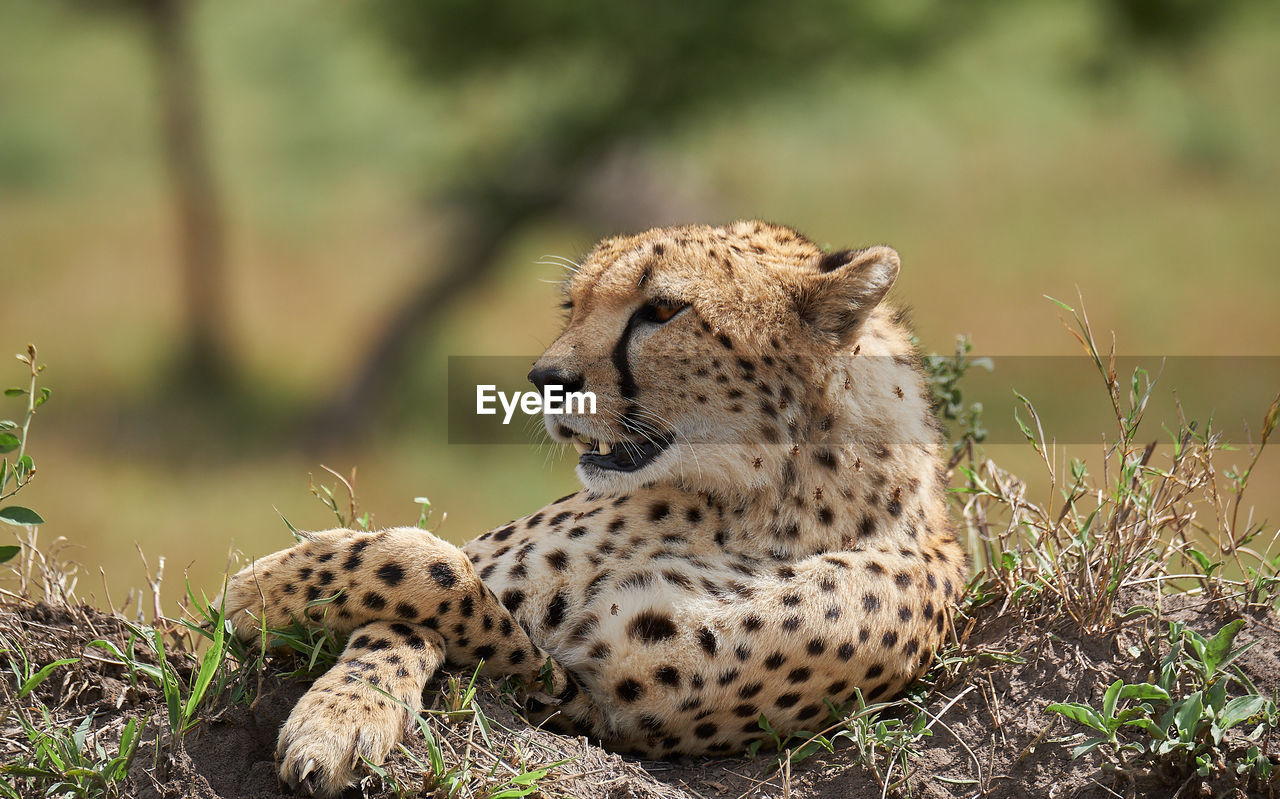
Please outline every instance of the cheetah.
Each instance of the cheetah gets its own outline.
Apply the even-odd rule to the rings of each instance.
[[[319,796],[334,796],[355,780],[361,757],[380,763],[402,735],[429,679],[445,664],[516,678],[529,688],[524,705],[530,720],[557,732],[584,735],[612,749],[650,757],[733,753],[764,737],[760,717],[782,734],[823,725],[830,703],[888,700],[923,673],[946,634],[968,566],[945,509],[941,434],[911,338],[884,298],[899,273],[899,256],[887,246],[827,252],[791,228],[747,220],[726,226],[682,226],[605,239],[564,281],[565,327],[528,374],[535,386],[595,392],[596,411],[543,417],[551,439],[576,447],[581,490],[458,547],[417,528],[320,531],[234,575],[224,605],[239,635],[252,639],[264,625],[320,624],[347,638],[340,660],[303,695],[279,734],[281,777]]]

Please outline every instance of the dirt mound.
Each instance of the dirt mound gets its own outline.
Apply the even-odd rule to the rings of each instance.
[[[923,701],[932,734],[916,744],[907,782],[901,769],[887,768],[883,748],[867,767],[868,742],[845,741],[800,763],[780,766],[777,756],[674,762],[641,761],[612,754],[586,742],[528,728],[512,711],[495,686],[485,686],[475,699],[487,720],[482,733],[465,724],[435,728],[439,749],[474,767],[467,779],[484,779],[489,770],[502,777],[565,760],[537,781],[536,796],[590,799],[693,799],[697,797],[867,798],[903,795],[926,797],[1128,797],[1274,796],[1277,792],[1224,782],[1202,784],[1194,775],[1108,772],[1097,752],[1072,760],[1068,742],[1080,728],[1043,709],[1052,702],[1077,701],[1099,706],[1105,686],[1117,678],[1142,683],[1158,668],[1161,652],[1149,650],[1169,621],[1180,621],[1208,636],[1226,621],[1209,605],[1184,597],[1163,597],[1159,616],[1142,617],[1113,635],[1089,637],[1064,625],[988,608],[976,611],[963,646],[944,658]],[[250,698],[228,706],[221,697],[202,708],[199,722],[183,736],[171,735],[164,693],[92,641],[106,641],[127,652],[133,633],[124,621],[87,607],[17,604],[0,609],[4,706],[48,707],[52,724],[73,728],[92,713],[89,745],[114,753],[128,719],[146,719],[137,753],[119,794],[134,797],[277,797],[293,795],[276,780],[275,735],[306,684],[286,676],[297,664],[276,658],[257,675]],[[1237,642],[1262,641],[1237,661],[1242,671],[1266,695],[1280,690],[1280,632],[1274,616],[1247,620]],[[387,765],[407,795],[446,796],[447,787],[399,754]],[[0,758],[12,763],[30,749],[29,738],[11,710],[0,725]],[[14,672],[24,660],[37,668],[59,659],[76,657],[20,700]],[[388,797],[396,795],[388,782],[372,775],[351,796]],[[189,685],[196,660],[181,653],[168,656],[177,672]],[[426,763],[430,757],[426,740],[416,731],[406,739],[412,753]],[[450,687],[439,683],[431,688],[436,708],[444,705]],[[17,780],[19,795],[45,795],[32,784]],[[1145,596],[1131,603],[1153,605],[1157,598]],[[882,718],[901,716],[903,711],[888,711]],[[891,782],[886,792],[876,775]]]
[[[1012,614],[979,616],[966,643],[969,662],[941,693],[961,697],[945,716],[946,726],[923,746],[917,765],[921,773],[936,778],[919,780],[919,796],[930,797],[972,796],[981,786],[984,796],[1013,799],[1030,795],[1100,799],[1117,796],[1156,797],[1212,797],[1277,796],[1277,789],[1251,793],[1231,782],[1201,784],[1194,775],[1141,773],[1115,774],[1104,770],[1102,756],[1095,753],[1071,760],[1071,747],[1082,728],[1044,710],[1052,702],[1079,702],[1101,708],[1104,690],[1117,678],[1129,683],[1152,681],[1167,650],[1150,651],[1149,643],[1160,640],[1169,622],[1182,622],[1204,635],[1211,635],[1229,621],[1212,606],[1181,595],[1172,597],[1130,596],[1128,606],[1164,604],[1159,617],[1149,617],[1118,632],[1102,636],[1083,635],[1059,617],[1045,626]],[[1280,687],[1280,634],[1273,617],[1249,621],[1235,640],[1241,646],[1262,639],[1236,662],[1263,693],[1273,696]],[[937,781],[939,777],[972,783]]]

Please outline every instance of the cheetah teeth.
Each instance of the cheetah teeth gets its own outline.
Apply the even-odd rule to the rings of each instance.
[[[603,456],[609,456],[612,452],[612,446],[606,442],[602,442],[578,436],[573,438],[571,442],[577,452],[581,455],[591,453]]]

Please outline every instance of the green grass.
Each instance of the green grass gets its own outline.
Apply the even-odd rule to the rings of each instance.
[[[572,757],[546,762],[537,757],[531,759],[516,739],[495,745],[495,723],[486,714],[477,697],[480,666],[469,675],[448,675],[437,699],[438,707],[419,711],[411,708],[385,690],[377,689],[383,696],[405,708],[421,737],[420,744],[412,748],[401,742],[397,747],[400,757],[386,764],[374,764],[365,759],[365,765],[398,797],[425,795],[458,796],[476,796],[485,799],[515,799],[541,791],[540,784],[557,768],[572,762]],[[504,750],[501,757],[494,757],[494,749]],[[498,727],[503,733],[510,734],[515,731]]]
[[[93,712],[81,718],[69,718],[34,697],[33,693],[61,669],[79,663],[81,658],[65,657],[41,664],[23,647],[23,643],[0,633],[0,657],[5,661],[15,702],[0,713],[0,726],[17,733],[18,738],[7,743],[17,746],[22,755],[0,766],[0,797],[22,798],[24,788],[41,788],[44,796],[118,797],[137,750],[142,729],[146,727],[147,719],[130,718],[114,733],[115,742],[104,741],[100,730],[95,730]]]
[[[0,796],[18,799],[23,795],[19,789],[24,786],[40,788],[46,796],[105,797],[119,796],[137,750],[140,730],[147,722],[129,718],[121,732],[115,755],[111,754],[100,741],[92,740],[94,716],[90,713],[74,728],[54,719],[47,708],[41,708],[41,716],[33,721],[23,714],[18,719],[31,751],[25,762],[9,763],[0,768]]]

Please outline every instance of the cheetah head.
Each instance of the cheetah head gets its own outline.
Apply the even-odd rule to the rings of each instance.
[[[899,256],[887,246],[827,253],[792,229],[761,222],[740,222],[724,227],[692,226],[660,229],[601,241],[564,285],[567,326],[536,363],[528,378],[541,388],[551,385],[596,395],[595,413],[546,415],[543,422],[554,441],[573,444],[579,453],[577,475],[588,490],[603,494],[627,492],[644,485],[673,481],[691,490],[746,491],[769,479],[778,455],[830,427],[832,412],[827,396],[833,365],[854,346],[899,273]]]

